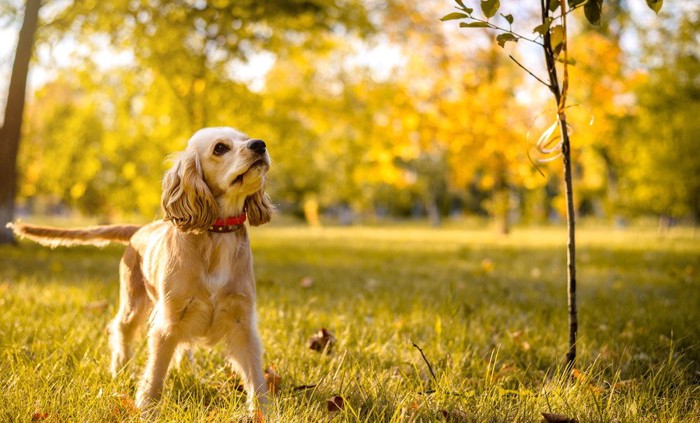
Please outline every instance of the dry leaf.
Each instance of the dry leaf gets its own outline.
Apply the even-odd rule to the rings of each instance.
[[[122,416],[125,414],[131,416],[138,415],[139,411],[134,402],[133,398],[126,394],[116,394],[115,397],[117,400],[117,405],[112,410],[112,414],[116,417]]]
[[[34,421],[42,421],[47,419],[48,417],[49,419],[49,414],[44,412],[41,412],[37,411],[32,414],[31,420]]]
[[[579,370],[575,368],[573,368],[570,373],[573,378],[578,380],[581,381],[586,381],[587,379],[586,375],[582,372]]]
[[[578,423],[578,419],[570,418],[564,415],[552,413],[541,413],[543,417],[542,423]]]
[[[312,278],[308,276],[304,277],[300,280],[300,287],[306,289],[310,288],[313,286],[313,282],[314,283]]]
[[[282,380],[281,376],[273,369],[275,368],[271,366],[267,368],[266,367],[264,376],[267,385],[268,391],[271,395],[275,395],[279,392]]]
[[[586,374],[575,368],[571,370],[570,376],[580,382],[587,385],[591,392],[597,396],[598,396],[604,393],[604,390],[595,384]]]
[[[344,406],[344,401],[343,397],[339,396],[335,396],[326,400],[329,413],[330,412],[334,412],[343,410]]]
[[[327,329],[323,328],[318,332],[309,338],[308,343],[308,347],[312,350],[322,352],[331,353],[332,348],[336,341],[335,337]]]

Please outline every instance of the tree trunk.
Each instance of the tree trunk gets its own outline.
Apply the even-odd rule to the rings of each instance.
[[[572,367],[576,357],[576,342],[578,327],[576,293],[576,263],[575,258],[576,254],[575,229],[575,217],[570,150],[570,142],[567,127],[566,116],[562,113],[559,118],[560,119],[562,139],[562,155],[564,168],[565,190],[567,209],[567,227],[568,231],[567,252],[568,283],[567,286],[567,302],[569,322],[569,333],[567,357],[567,366]]]
[[[441,218],[438,205],[436,200],[435,195],[428,193],[425,203],[426,209],[430,224],[433,227],[439,227],[441,224]]]
[[[552,92],[557,104],[557,116],[560,128],[561,138],[561,149],[564,171],[565,193],[566,198],[568,239],[567,244],[567,304],[569,329],[567,357],[567,368],[573,368],[576,356],[576,342],[578,327],[576,292],[575,209],[574,205],[570,147],[570,142],[565,111],[566,107],[566,93],[568,86],[567,58],[566,21],[566,8],[564,0],[560,0],[563,21],[564,37],[562,48],[564,72],[563,81],[561,88],[559,83],[556,66],[556,57],[551,42],[550,32],[546,32],[543,38],[543,49],[549,77],[549,87]],[[548,15],[548,7],[547,2],[541,0],[541,10],[542,22],[545,23]]]
[[[16,163],[21,135],[22,119],[25,102],[26,86],[30,60],[32,55],[35,34],[38,23],[38,13],[41,6],[41,0],[27,0],[23,23],[19,36],[9,87],[3,125],[0,129],[0,244],[14,243],[12,231],[4,227],[6,223],[12,221],[14,214],[14,205],[17,182],[17,170]]]

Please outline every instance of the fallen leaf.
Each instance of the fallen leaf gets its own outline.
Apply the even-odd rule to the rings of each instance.
[[[526,341],[523,341],[520,346],[523,351],[529,351],[531,349],[531,345]]]
[[[304,277],[300,280],[300,287],[306,289],[308,289],[312,287],[314,283],[312,278],[308,276]]]
[[[343,397],[337,395],[335,396],[330,398],[326,400],[329,413],[330,412],[334,412],[343,410],[344,406],[344,401]]]
[[[587,379],[586,375],[582,372],[579,370],[575,368],[574,367],[571,371],[570,375],[575,379],[579,380],[580,381],[586,381]]]
[[[578,423],[578,419],[570,418],[562,414],[550,413],[541,413],[543,417],[542,423]]]
[[[604,393],[603,389],[595,384],[588,376],[588,375],[575,368],[571,370],[570,376],[583,384],[587,385],[591,392],[597,396],[598,396]]]
[[[117,401],[117,405],[112,409],[112,414],[116,417],[122,416],[125,414],[131,416],[138,415],[139,411],[134,402],[133,398],[126,394],[116,394],[115,397]]]
[[[331,353],[332,348],[336,341],[335,337],[327,329],[323,328],[318,332],[309,338],[308,343],[308,347],[312,350],[322,352]]]
[[[274,370],[274,367],[270,366],[265,369],[265,374],[264,374],[269,394],[274,395],[279,392],[282,380],[281,376]]]
[[[49,416],[49,414],[44,412],[41,412],[37,411],[32,414],[31,420],[34,421],[41,421],[46,420]]]

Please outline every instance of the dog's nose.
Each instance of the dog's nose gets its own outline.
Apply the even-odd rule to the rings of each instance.
[[[256,140],[252,140],[248,142],[247,147],[257,153],[264,153],[266,150],[266,145],[264,141],[257,139]]]

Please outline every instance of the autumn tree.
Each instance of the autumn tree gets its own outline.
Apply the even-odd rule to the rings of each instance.
[[[37,29],[41,4],[41,0],[28,0],[25,7],[23,23],[19,35],[9,87],[3,123],[0,129],[0,244],[14,242],[12,231],[5,227],[5,223],[10,221],[14,218],[15,198],[17,183],[17,170],[16,163],[22,131],[23,114],[25,105],[27,78],[34,45],[34,37]]]
[[[623,203],[629,212],[651,212],[659,216],[660,229],[667,229],[674,219],[690,216],[697,222],[700,217],[700,162],[698,158],[698,135],[700,131],[700,120],[696,119],[700,111],[700,85],[697,77],[700,73],[700,59],[697,52],[697,37],[700,20],[700,12],[696,9],[678,15],[666,17],[666,25],[660,25],[642,39],[643,61],[647,63],[648,71],[636,73],[633,87],[636,100],[629,115],[622,119],[623,142],[619,149],[624,159],[621,164],[623,175],[622,183]]]
[[[56,84],[70,94],[62,98],[70,104],[62,108],[46,96],[37,106],[31,144],[26,146],[26,181],[24,194],[52,193],[63,202],[89,213],[109,217],[115,213],[137,213],[149,217],[156,213],[159,182],[163,168],[163,159],[168,153],[180,150],[191,133],[202,126],[233,125],[252,133],[270,134],[263,123],[269,106],[237,73],[250,59],[265,53],[276,57],[297,49],[321,50],[325,48],[326,36],[342,28],[345,33],[360,37],[372,30],[364,4],[352,0],[340,7],[334,2],[193,2],[176,3],[115,1],[111,2],[74,2],[54,12],[52,23],[45,28],[46,39],[59,40],[67,36],[77,38],[90,53],[78,56]],[[66,161],[73,156],[68,149],[89,154],[84,159],[87,170],[68,175],[65,166],[51,166],[46,155],[36,155],[33,151],[53,151],[65,153]],[[105,50],[131,58],[122,63],[107,65],[99,62],[99,52]],[[93,131],[81,130],[69,122],[82,115],[100,129]],[[46,178],[67,182],[63,188],[48,183]],[[63,145],[70,138],[71,146]]]

